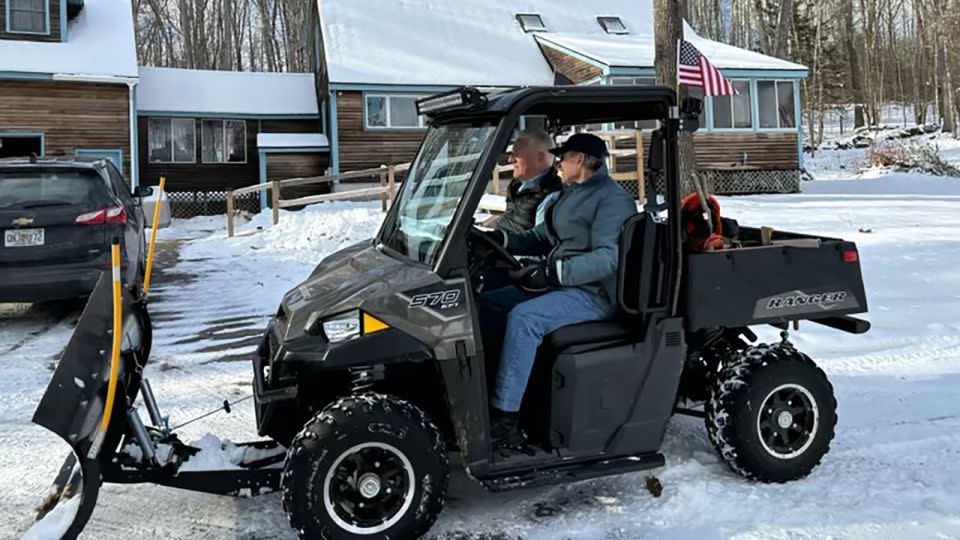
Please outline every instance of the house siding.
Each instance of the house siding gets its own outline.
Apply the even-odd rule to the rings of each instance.
[[[321,176],[330,164],[330,156],[328,152],[310,153],[272,153],[266,155],[267,162],[266,171],[268,181]],[[289,199],[321,193],[330,193],[331,183],[318,183],[284,188],[280,189],[282,198]]]
[[[337,96],[337,106],[339,169],[342,172],[372,168],[382,165],[397,164],[411,161],[415,154],[425,133],[422,129],[392,130],[381,129],[369,130],[364,128],[364,108],[362,92],[338,91]]]
[[[697,132],[694,136],[694,145],[697,168],[703,170],[799,170],[797,151],[797,136],[796,132],[772,133],[755,132],[735,133],[719,133]],[[617,171],[632,171],[636,169],[635,156],[617,158]],[[635,149],[635,142],[630,138],[617,141],[617,149]],[[644,131],[644,147],[648,150],[651,141],[649,131]]]
[[[48,21],[50,34],[39,34],[25,33],[7,32],[7,3],[11,0],[0,0],[0,39],[7,40],[40,41],[39,42],[61,42],[60,7],[60,3],[67,0],[49,0],[49,14]]]
[[[168,191],[225,191],[259,183],[259,157],[256,139],[258,133],[316,133],[321,125],[319,120],[246,120],[246,163],[202,163],[202,140],[201,123],[203,118],[216,119],[232,119],[228,116],[194,117],[196,134],[195,163],[150,163],[149,158],[149,116],[140,116],[137,123],[138,127],[140,179],[142,185],[156,185],[161,175],[166,177]]]
[[[70,82],[44,81],[0,81],[0,132],[20,132],[43,133],[45,146],[44,152],[47,157],[74,157],[76,149],[121,149],[123,156],[123,174],[130,179],[130,165],[129,88],[125,85],[116,85]]]
[[[555,72],[559,73],[574,83],[577,84],[600,76],[604,72],[598,67],[590,64],[579,59],[547,46],[540,44],[540,49]]]

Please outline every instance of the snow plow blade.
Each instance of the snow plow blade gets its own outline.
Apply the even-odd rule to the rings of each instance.
[[[124,410],[128,401],[135,399],[140,385],[140,376],[148,354],[150,330],[146,308],[105,271],[99,280],[85,307],[48,386],[33,416],[33,422],[60,436],[74,450],[65,460],[49,494],[37,508],[37,522],[26,534],[39,538],[75,538],[87,523],[96,503],[101,482],[101,466],[114,455],[121,438],[126,430]],[[114,329],[120,327],[120,339],[114,340]],[[107,402],[112,403],[111,411],[105,411]],[[110,385],[111,375],[117,380]]]

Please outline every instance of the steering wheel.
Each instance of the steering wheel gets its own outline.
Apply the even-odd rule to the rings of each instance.
[[[496,260],[494,267],[502,267],[511,270],[520,270],[523,266],[507,249],[483,233],[475,226],[471,226],[468,235],[471,240],[482,244],[482,248],[488,253],[481,255],[486,260],[489,254],[495,255]]]

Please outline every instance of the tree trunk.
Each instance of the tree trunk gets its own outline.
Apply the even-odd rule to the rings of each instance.
[[[843,0],[843,25],[844,33],[843,40],[847,55],[850,85],[851,92],[850,96],[854,104],[854,129],[865,126],[864,109],[864,102],[862,72],[856,46],[854,41],[855,31],[853,15],[853,0]]]
[[[779,58],[784,58],[787,53],[788,38],[790,35],[793,24],[793,0],[781,0],[778,18],[778,22],[776,34],[774,37],[774,43],[773,56]]]
[[[683,22],[686,11],[686,2],[682,0],[654,0],[655,67],[658,84],[677,89],[677,51],[678,43],[683,35]],[[687,189],[696,173],[696,167],[693,134],[684,132],[679,135],[679,174],[681,181],[681,190]]]

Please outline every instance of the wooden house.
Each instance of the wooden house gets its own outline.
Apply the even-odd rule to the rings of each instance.
[[[163,174],[175,202],[222,200],[227,190],[285,178],[323,175],[329,167],[329,145],[323,133],[323,118],[319,111],[312,74],[231,72],[148,67],[140,67],[137,91],[137,136],[139,143],[140,175],[151,185]]]
[[[0,157],[35,155],[49,157],[100,156],[113,160],[133,184],[137,182],[136,132],[134,128],[137,66],[133,20],[130,3],[108,0],[0,0]]]
[[[600,4],[573,0],[466,0],[444,3],[427,0],[318,0],[313,6],[308,37],[321,111],[326,115],[332,170],[346,171],[410,160],[424,132],[423,119],[417,117],[413,103],[419,97],[465,85],[488,87],[545,86],[557,84],[654,84],[654,49],[651,0],[606,0]],[[809,71],[803,66],[697,37],[686,27],[686,36],[738,87],[738,96],[706,98],[701,130],[695,137],[698,168],[706,173],[719,192],[797,191],[802,163],[799,82]],[[633,126],[591,126],[602,131]]]

